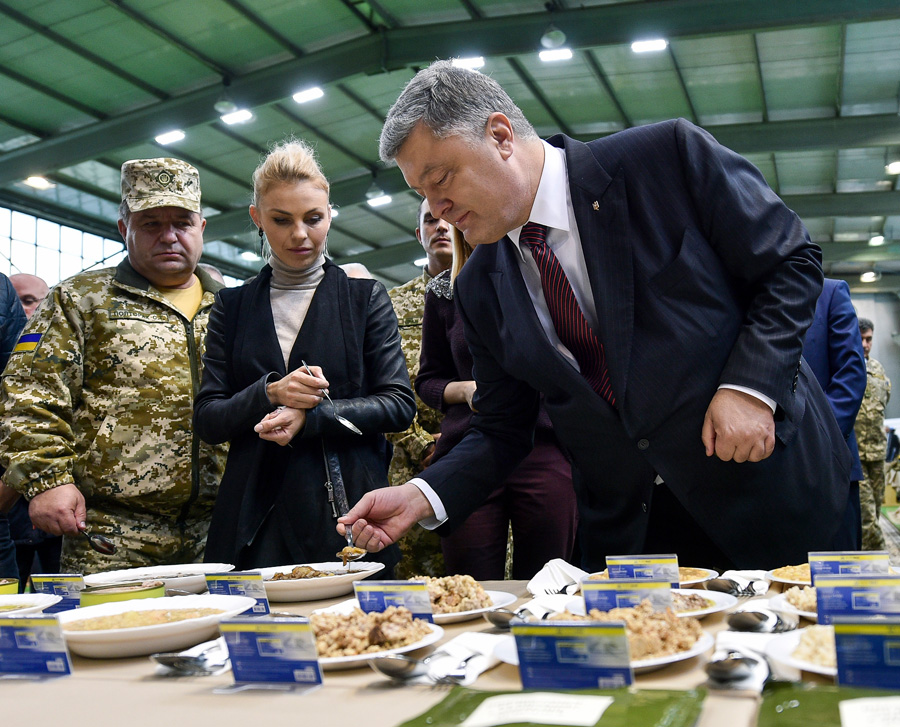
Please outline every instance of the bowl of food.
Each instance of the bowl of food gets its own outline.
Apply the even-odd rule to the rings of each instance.
[[[124,583],[112,586],[105,586],[87,587],[81,591],[80,604],[83,607],[104,603],[146,598],[156,598],[165,596],[165,582],[161,580],[149,580],[140,582]]]
[[[9,595],[18,593],[18,586],[19,584],[18,579],[10,578],[0,578],[0,595]]]

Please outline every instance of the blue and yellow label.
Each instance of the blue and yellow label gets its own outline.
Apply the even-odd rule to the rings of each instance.
[[[12,353],[29,352],[36,349],[42,337],[43,333],[29,333],[21,336],[13,350]]]

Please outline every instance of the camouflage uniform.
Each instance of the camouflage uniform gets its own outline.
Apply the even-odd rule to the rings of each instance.
[[[865,479],[860,484],[860,496],[863,528],[862,547],[866,550],[880,550],[885,548],[885,542],[878,520],[881,505],[884,498],[885,475],[886,437],[884,429],[884,409],[890,397],[891,384],[882,365],[876,359],[868,358],[866,363],[868,378],[865,394],[855,424],[855,431]]]
[[[116,555],[105,556],[90,550],[86,538],[64,538],[62,567],[65,571],[89,573],[114,568],[192,562],[201,558],[215,496],[224,467],[226,448],[209,446],[192,436],[191,421],[194,394],[198,389],[208,316],[218,285],[203,271],[197,272],[204,290],[200,309],[190,322],[124,260],[117,268],[79,274],[56,286],[26,326],[0,382],[0,463],[7,468],[5,482],[30,499],[58,485],[74,482],[86,499],[88,529],[110,537],[119,546]]]
[[[416,394],[417,415],[409,429],[399,433],[389,433],[385,435],[394,447],[389,473],[389,480],[392,485],[402,485],[423,471],[422,460],[434,439],[433,434],[440,432],[441,412],[426,406]],[[411,382],[415,380],[419,366],[425,287],[431,277],[425,269],[422,275],[388,291],[398,319],[402,346]],[[407,578],[418,573],[438,578],[445,575],[439,536],[416,525],[399,542],[402,553],[402,561],[394,568],[398,578]]]

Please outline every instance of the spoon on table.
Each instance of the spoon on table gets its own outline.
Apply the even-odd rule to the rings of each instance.
[[[736,651],[730,651],[724,658],[713,661],[707,663],[704,668],[708,676],[715,680],[726,682],[744,679],[752,674],[755,667],[759,664],[758,660]]]
[[[504,608],[495,608],[483,613],[483,617],[492,625],[496,628],[502,630],[510,630],[511,621],[515,618],[523,618],[525,614],[529,613],[528,609],[524,608],[514,611]],[[542,617],[546,618],[550,611]]]
[[[779,633],[796,629],[799,623],[799,618],[793,614],[771,610],[767,608],[758,608],[760,609],[734,612],[727,617],[729,628],[735,631],[766,633]]]
[[[443,651],[436,651],[420,660],[403,654],[394,654],[379,656],[369,660],[370,667],[377,672],[396,680],[408,680],[427,674],[429,662],[436,658],[448,655]]]
[[[765,585],[765,581],[750,581],[746,587],[729,578],[716,578],[705,582],[705,586],[706,590],[720,592],[739,597],[750,597],[762,594],[757,591],[756,584],[760,583]],[[761,588],[763,594],[766,591]]]
[[[359,435],[364,434],[361,430],[349,420],[337,414],[334,404],[326,390],[322,389],[322,393],[332,406],[332,413],[336,421],[348,429]],[[301,359],[301,363],[310,376],[314,376],[306,362]]]
[[[98,534],[93,534],[86,530],[80,532],[88,539],[90,547],[97,552],[107,555],[116,554],[117,548],[113,541],[106,537]]]

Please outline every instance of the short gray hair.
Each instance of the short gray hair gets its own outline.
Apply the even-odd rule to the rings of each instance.
[[[498,112],[505,114],[511,121],[514,133],[522,139],[537,138],[537,134],[522,112],[497,82],[480,72],[454,66],[451,61],[437,61],[416,74],[404,89],[389,111],[380,136],[379,151],[382,162],[392,162],[420,120],[438,138],[458,136],[474,144],[482,142],[489,115]]]

